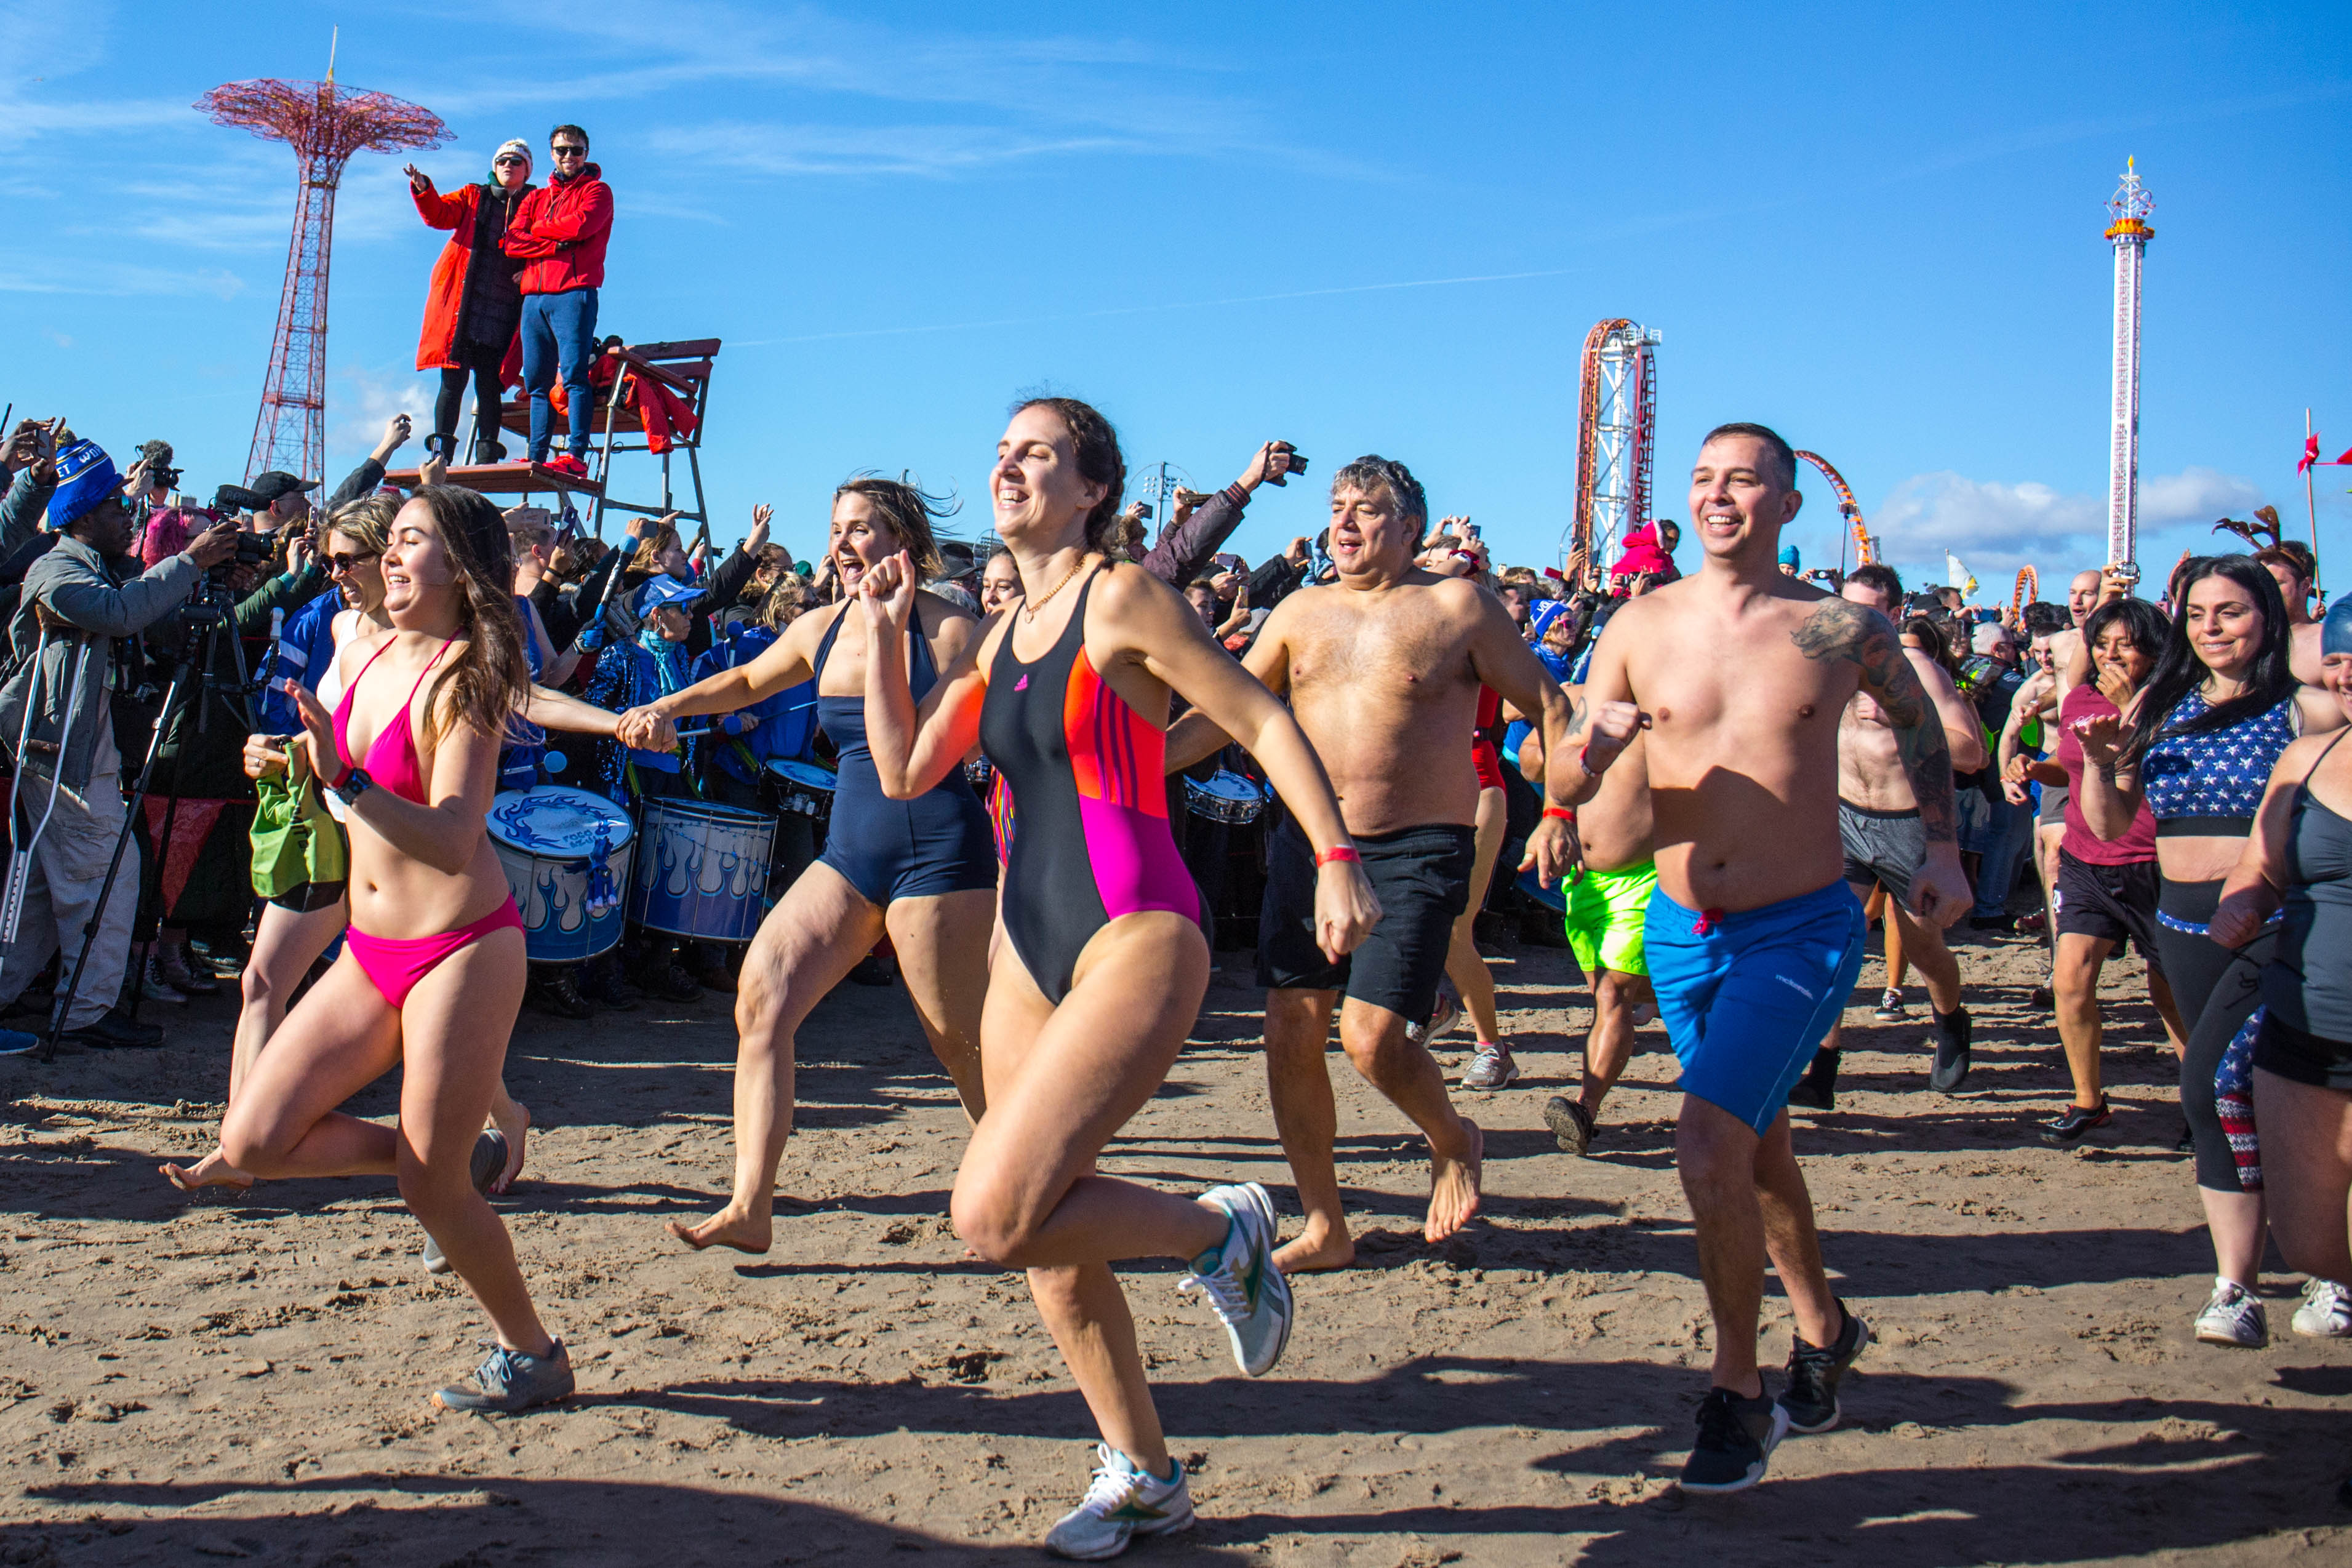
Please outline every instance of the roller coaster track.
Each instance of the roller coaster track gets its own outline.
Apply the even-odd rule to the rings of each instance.
[[[1800,449],[1795,452],[1796,457],[1812,465],[1822,474],[1837,498],[1841,515],[1846,523],[1857,550],[1857,564],[1874,563],[1878,559],[1878,540],[1866,531],[1863,512],[1851,489],[1837,470],[1824,458],[1812,452]]]

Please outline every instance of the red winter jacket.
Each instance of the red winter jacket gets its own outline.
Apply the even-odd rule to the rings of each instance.
[[[604,257],[614,215],[613,195],[601,178],[600,165],[588,162],[581,174],[567,180],[559,175],[524,199],[500,243],[506,254],[526,261],[520,282],[524,296],[602,287],[604,272]]]

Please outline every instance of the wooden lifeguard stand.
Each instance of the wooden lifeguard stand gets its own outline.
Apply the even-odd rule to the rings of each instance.
[[[567,500],[572,494],[592,497],[591,531],[599,539],[607,510],[653,517],[677,511],[682,532],[689,522],[698,534],[709,531],[708,506],[698,463],[698,448],[707,428],[709,385],[720,339],[704,339],[627,345],[608,342],[601,356],[614,371],[593,419],[593,473],[586,479],[565,475],[530,462],[452,466],[446,480],[486,494],[518,495],[527,501],[534,493],[551,492]],[[683,402],[693,418],[692,435],[669,431],[666,451],[652,452],[645,420],[626,394],[632,376],[661,386]],[[650,456],[659,460],[659,500],[628,500],[614,493],[614,458],[620,456]],[[502,405],[502,427],[528,439],[530,409],[527,399]],[[681,506],[672,459],[684,454],[692,506]],[[387,482],[406,487],[418,482],[415,468],[387,472]]]

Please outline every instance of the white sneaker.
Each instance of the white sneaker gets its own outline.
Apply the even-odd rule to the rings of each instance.
[[[1465,1088],[1484,1091],[1494,1091],[1508,1087],[1519,1078],[1519,1070],[1507,1047],[1497,1042],[1482,1042],[1476,1047],[1472,1062],[1461,1080]]]
[[[1202,1290],[1226,1328],[1235,1362],[1244,1373],[1255,1378],[1273,1369],[1285,1351],[1295,1314],[1289,1287],[1272,1259],[1277,1233],[1272,1200],[1261,1184],[1251,1183],[1213,1188],[1199,1201],[1230,1217],[1231,1227],[1210,1268],[1187,1274],[1179,1283],[1179,1291]]]
[[[1060,1556],[1087,1561],[1106,1560],[1125,1552],[1134,1535],[1169,1533],[1192,1528],[1195,1517],[1181,1461],[1171,1458],[1172,1479],[1162,1480],[1141,1470],[1123,1453],[1098,1443],[1097,1451],[1100,1463],[1080,1504],[1056,1522],[1045,1539],[1046,1549]]]
[[[1463,1015],[1459,995],[1450,978],[1441,977],[1432,1016],[1424,1025],[1407,1025],[1406,1037],[1409,1043],[1426,1047],[1445,1036],[1460,1020]]]
[[[2335,1338],[2352,1337],[2352,1294],[2341,1282],[2315,1279],[2308,1281],[2303,1292],[2303,1300],[2292,1318],[2292,1327],[2296,1333],[2307,1336]]]
[[[2268,1342],[2267,1318],[2262,1304],[2252,1294],[2235,1282],[2217,1278],[2215,1288],[2205,1307],[2195,1321],[2196,1338],[2204,1342],[2253,1349],[2264,1348]]]

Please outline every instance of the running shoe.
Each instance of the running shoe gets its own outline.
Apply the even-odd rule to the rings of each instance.
[[[1930,1077],[1930,1088],[1946,1094],[1958,1091],[1969,1075],[1973,1022],[1966,1006],[1958,1007],[1949,1014],[1935,1014],[1931,1004],[1936,1037],[1935,1057]]]
[[[2047,1013],[2054,1010],[2054,992],[2050,985],[2035,985],[2029,994],[2028,1006],[2034,1011]]]
[[[2340,1282],[2315,1279],[2306,1282],[2301,1301],[2291,1321],[2294,1332],[2309,1337],[2352,1338],[2352,1293]]]
[[[1171,1458],[1172,1478],[1162,1480],[1138,1468],[1127,1456],[1105,1444],[1097,1444],[1098,1467],[1080,1504],[1056,1522],[1046,1537],[1046,1549],[1062,1557],[1087,1561],[1106,1560],[1125,1552],[1133,1536],[1170,1533],[1192,1528],[1196,1521],[1182,1462]]]
[[[1580,1156],[1587,1154],[1595,1126],[1594,1115],[1579,1102],[1563,1096],[1553,1096],[1548,1100],[1543,1111],[1544,1119],[1553,1132],[1559,1150]]]
[[[2264,1348],[2268,1342],[2267,1318],[2261,1301],[2238,1283],[2217,1278],[2214,1291],[2194,1322],[2196,1338],[2202,1342],[2252,1349]]]
[[[1284,1353],[1295,1314],[1289,1287],[1272,1259],[1276,1239],[1276,1215],[1269,1194],[1258,1183],[1213,1187],[1199,1201],[1228,1216],[1231,1223],[1224,1241],[1194,1260],[1193,1270],[1180,1280],[1179,1291],[1202,1290],[1226,1328],[1235,1362],[1244,1373],[1255,1378],[1271,1370]]]
[[[504,1169],[509,1155],[504,1133],[490,1128],[478,1135],[470,1158],[468,1177],[477,1191],[487,1195],[491,1185]],[[449,1273],[453,1266],[428,1230],[420,1258],[428,1273],[438,1276]]]
[[[572,478],[584,479],[589,477],[589,470],[579,456],[569,451],[552,456],[540,465],[550,472]]]
[[[1843,1376],[1872,1339],[1866,1322],[1852,1312],[1841,1298],[1837,1302],[1843,1321],[1835,1341],[1829,1347],[1816,1347],[1796,1333],[1787,1368],[1787,1385],[1778,1401],[1790,1432],[1808,1435],[1826,1432],[1836,1426],[1842,1415],[1837,1391]]]
[[[2040,1131],[2041,1141],[2053,1147],[2071,1148],[2080,1142],[2089,1131],[2110,1124],[2113,1113],[2106,1099],[2103,1094],[2099,1105],[2092,1110],[2071,1104],[2063,1115],[2042,1125]]]
[[[1491,1091],[1507,1088],[1519,1078],[1519,1070],[1512,1058],[1507,1047],[1497,1042],[1479,1042],[1472,1061],[1461,1080],[1464,1087],[1474,1090]]]
[[[1787,1410],[1767,1394],[1745,1399],[1730,1390],[1718,1387],[1710,1390],[1697,1411],[1698,1434],[1679,1483],[1685,1490],[1706,1493],[1728,1492],[1745,1489],[1764,1478],[1769,1455],[1790,1428]]]
[[[1459,994],[1449,978],[1440,977],[1433,1012],[1423,1025],[1408,1025],[1405,1031],[1408,1042],[1425,1047],[1441,1038],[1455,1026],[1462,1015]]]
[[[1887,987],[1883,991],[1881,1000],[1873,1016],[1875,1020],[1882,1023],[1897,1023],[1903,1021],[1906,1016],[1900,987]]]
[[[475,1373],[476,1387],[456,1386],[441,1388],[431,1396],[433,1405],[446,1410],[509,1414],[564,1400],[574,1392],[575,1383],[567,1350],[559,1339],[546,1356],[535,1356],[508,1348],[488,1338],[478,1342],[491,1347],[491,1353]]]

